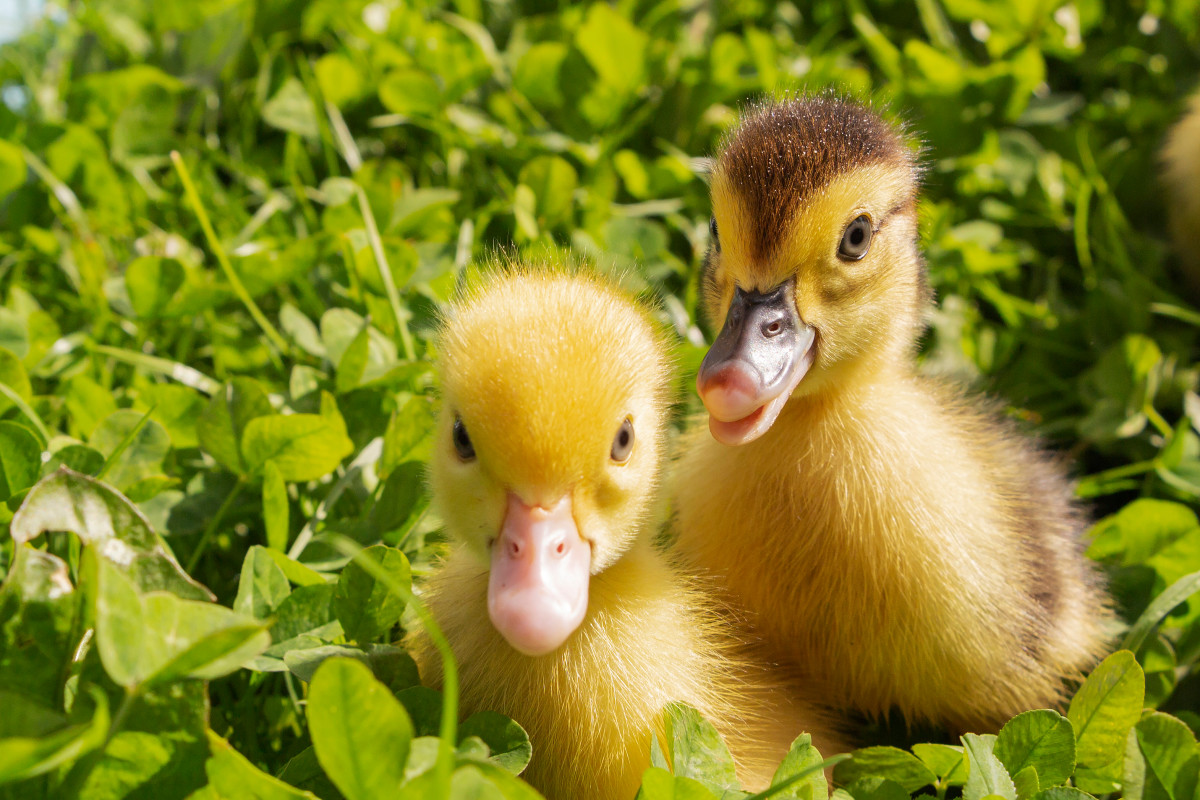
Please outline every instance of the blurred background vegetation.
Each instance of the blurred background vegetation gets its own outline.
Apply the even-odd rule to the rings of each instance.
[[[326,575],[336,575],[346,560],[319,539],[327,531],[402,548],[420,574],[438,537],[421,482],[432,420],[431,325],[470,263],[503,248],[533,255],[563,245],[658,300],[680,340],[681,398],[695,411],[689,387],[711,329],[695,315],[698,265],[708,244],[708,199],[699,159],[712,155],[745,104],[763,96],[831,90],[868,101],[907,125],[927,167],[921,229],[938,303],[923,349],[924,365],[989,391],[1068,459],[1099,519],[1092,553],[1110,566],[1121,610],[1132,620],[1169,583],[1200,568],[1200,459],[1196,287],[1183,281],[1168,245],[1157,149],[1200,78],[1200,0],[818,0],[811,2],[652,0],[586,3],[374,0],[92,0],[50,4],[0,54],[0,415],[52,453],[41,474],[63,464],[104,477],[138,504],[190,572],[231,606],[249,547],[265,544]],[[243,671],[212,686],[212,728],[273,774],[305,743],[303,722],[277,674]],[[295,412],[341,420],[352,447],[328,429],[315,438],[313,462],[274,471],[248,457],[239,422],[221,435],[213,407],[228,385],[262,413]],[[1195,706],[1190,667],[1200,655],[1200,611],[1183,606],[1140,655],[1155,679],[1153,701]],[[7,481],[0,523],[9,519],[30,483]],[[282,520],[264,484],[288,486]],[[169,155],[175,150],[195,184],[193,201]],[[0,577],[14,549],[0,542]]]

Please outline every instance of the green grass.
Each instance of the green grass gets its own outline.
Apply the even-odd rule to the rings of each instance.
[[[1200,405],[1197,360],[1200,312],[1167,245],[1156,149],[1200,76],[1200,1],[1160,0],[1120,4],[969,0],[784,3],[369,3],[358,0],[89,0],[0,49],[0,330],[0,502],[0,647],[0,797],[95,797],[392,796],[398,765],[430,768],[405,791],[425,797],[487,785],[504,797],[531,796],[517,778],[530,746],[518,726],[492,715],[457,721],[454,703],[422,687],[398,640],[421,616],[411,594],[442,538],[421,480],[432,428],[431,326],[470,263],[504,247],[529,255],[563,245],[661,303],[681,342],[681,409],[711,330],[696,314],[698,264],[708,243],[708,194],[693,160],[710,155],[745,103],[766,94],[830,89],[872,102],[909,128],[927,167],[921,231],[939,304],[923,347],[923,362],[1003,399],[1010,413],[1069,457],[1097,519],[1089,552],[1106,566],[1136,657],[1116,655],[1062,717],[1047,711],[1017,718],[997,739],[862,752],[836,769],[853,800],[900,799],[913,792],[1067,800],[1074,789],[1156,800],[1194,798],[1198,764],[1200,605],[1193,596],[1200,564]],[[715,747],[711,764],[685,766],[659,751],[644,797],[708,796],[687,779],[718,772],[726,755]],[[781,773],[803,775],[779,797],[825,792],[812,748],[799,741]],[[712,733],[688,709],[671,709],[676,729],[700,742]],[[337,718],[331,697],[354,698],[355,718]],[[186,620],[184,639],[166,637],[171,620]],[[361,727],[384,732],[358,742]]]

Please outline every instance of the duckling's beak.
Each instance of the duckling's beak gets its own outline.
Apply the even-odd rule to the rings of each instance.
[[[697,377],[698,391],[710,415],[710,431],[717,440],[728,445],[744,444],[761,436],[772,426],[793,391],[812,365],[815,354],[816,330],[802,321],[795,307],[790,280],[764,293],[737,288],[722,329],[703,361]]]
[[[507,500],[507,508],[501,532],[491,545],[491,566],[488,591],[488,610],[492,623],[515,650],[530,656],[544,655],[558,648],[582,622],[587,609],[592,547],[580,535],[572,514],[570,494],[564,495],[552,507],[530,506],[510,491]]]

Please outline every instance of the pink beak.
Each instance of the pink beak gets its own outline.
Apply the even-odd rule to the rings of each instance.
[[[570,496],[565,495],[549,508],[527,505],[513,493],[509,493],[506,513],[501,532],[492,544],[488,596],[488,610],[492,623],[515,650],[530,656],[544,655],[558,648],[582,622],[587,610],[591,555],[590,544],[582,539],[573,518]]]

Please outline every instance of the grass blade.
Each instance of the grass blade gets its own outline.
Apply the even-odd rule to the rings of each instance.
[[[102,345],[92,344],[87,347],[92,352],[110,357],[117,360],[170,378],[184,385],[210,396],[220,391],[222,384],[192,367],[170,360],[130,350]]]
[[[781,792],[817,772],[827,769],[852,757],[849,753],[834,756],[820,763],[809,767],[796,774],[791,776],[782,782],[756,794],[749,796],[744,800],[765,800]]]
[[[282,353],[289,353],[290,349],[287,342],[266,317],[245,288],[232,266],[217,237],[214,229],[192,181],[189,172],[178,151],[173,150],[170,155],[172,161],[183,185],[187,199],[199,221],[209,245],[222,269],[234,292],[271,343]]]
[[[1155,598],[1129,630],[1119,649],[1127,649],[1136,653],[1145,640],[1171,611],[1194,594],[1200,591],[1200,570],[1182,577]]]
[[[105,476],[117,462],[121,456],[125,452],[148,422],[156,406],[151,406],[149,410],[145,413],[127,434],[109,456],[100,470],[95,477],[99,480],[103,480]]]

